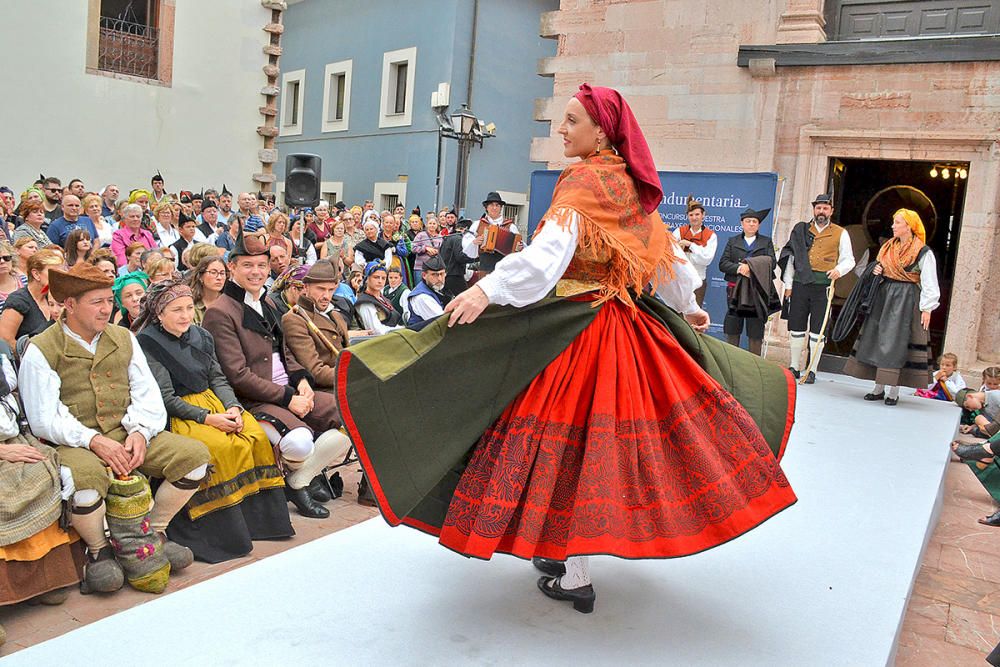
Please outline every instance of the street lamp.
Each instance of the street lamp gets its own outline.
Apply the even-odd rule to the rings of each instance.
[[[440,187],[441,153],[441,138],[457,139],[458,143],[458,163],[456,169],[456,180],[454,205],[461,212],[465,207],[468,175],[469,157],[472,145],[476,144],[481,148],[485,139],[495,136],[495,127],[492,123],[485,125],[463,104],[460,109],[449,116],[441,109],[438,115],[439,130],[438,185]],[[440,188],[437,187],[435,199],[435,210],[440,210]]]

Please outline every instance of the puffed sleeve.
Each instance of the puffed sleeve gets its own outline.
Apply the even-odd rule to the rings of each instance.
[[[934,310],[938,307],[940,298],[940,290],[937,276],[936,265],[936,260],[932,251],[928,249],[919,262],[920,274],[920,294],[919,307],[922,312],[929,312]]]
[[[546,221],[542,229],[524,250],[507,256],[497,263],[494,271],[475,284],[482,289],[493,304],[523,307],[541,300],[552,290],[567,268],[575,252],[579,233],[579,214],[571,209],[561,209]]]

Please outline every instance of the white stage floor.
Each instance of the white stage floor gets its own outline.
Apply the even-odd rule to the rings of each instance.
[[[465,559],[437,545],[432,538],[407,528],[390,529],[378,518],[97,622],[2,659],[3,667],[107,663],[122,651],[135,653],[144,665],[331,664],[396,665],[534,664],[781,665],[883,665],[892,663],[896,637],[923,549],[935,523],[949,443],[960,413],[955,405],[904,396],[896,408],[861,401],[868,386],[821,374],[818,384],[800,388],[797,421],[783,466],[800,502],[744,537],[695,557],[661,562],[593,558],[591,570],[598,596],[595,612],[586,616],[542,596],[535,588],[536,573],[528,563],[505,556],[486,562]]]

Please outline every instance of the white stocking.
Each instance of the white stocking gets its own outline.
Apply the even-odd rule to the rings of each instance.
[[[801,370],[802,359],[806,348],[806,332],[790,331],[790,362],[789,367],[797,371]]]
[[[560,586],[564,589],[574,589],[586,586],[591,584],[589,572],[589,556],[579,556],[577,557],[568,557],[565,563],[566,573],[559,580]]]
[[[899,386],[890,386],[887,391],[886,397],[892,399],[897,399],[899,394]]]

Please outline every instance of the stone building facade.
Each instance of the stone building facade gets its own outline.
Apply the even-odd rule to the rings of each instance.
[[[1000,2],[985,2],[986,14],[972,18],[946,3],[914,3],[901,0],[747,0],[740,2],[681,0],[624,1],[608,0],[563,0],[559,10],[543,16],[541,34],[558,40],[557,55],[539,62],[540,72],[553,77],[553,97],[536,101],[536,118],[552,121],[550,137],[534,140],[532,158],[556,168],[564,165],[557,128],[564,105],[582,81],[618,88],[628,99],[643,127],[660,170],[721,171],[776,171],[784,179],[775,231],[775,244],[783,245],[795,221],[808,218],[812,196],[839,186],[838,209],[851,217],[838,222],[863,225],[871,247],[876,248],[880,222],[870,214],[877,196],[867,193],[862,179],[919,180],[912,189],[924,190],[937,217],[937,242],[949,258],[941,263],[944,310],[936,316],[939,349],[958,353],[963,368],[972,371],[1000,362],[1000,226],[997,219],[1000,190],[1000,46],[994,25]],[[772,329],[770,356],[787,359],[787,334],[782,323]],[[964,169],[968,178],[946,182],[926,176],[928,167]],[[847,184],[840,180],[845,164],[859,176]],[[850,30],[882,29],[861,41]],[[857,5],[876,5],[861,21]],[[826,35],[831,23],[839,23],[838,32]],[[987,21],[977,33],[972,19]],[[938,14],[927,14],[927,5],[934,5]]]

